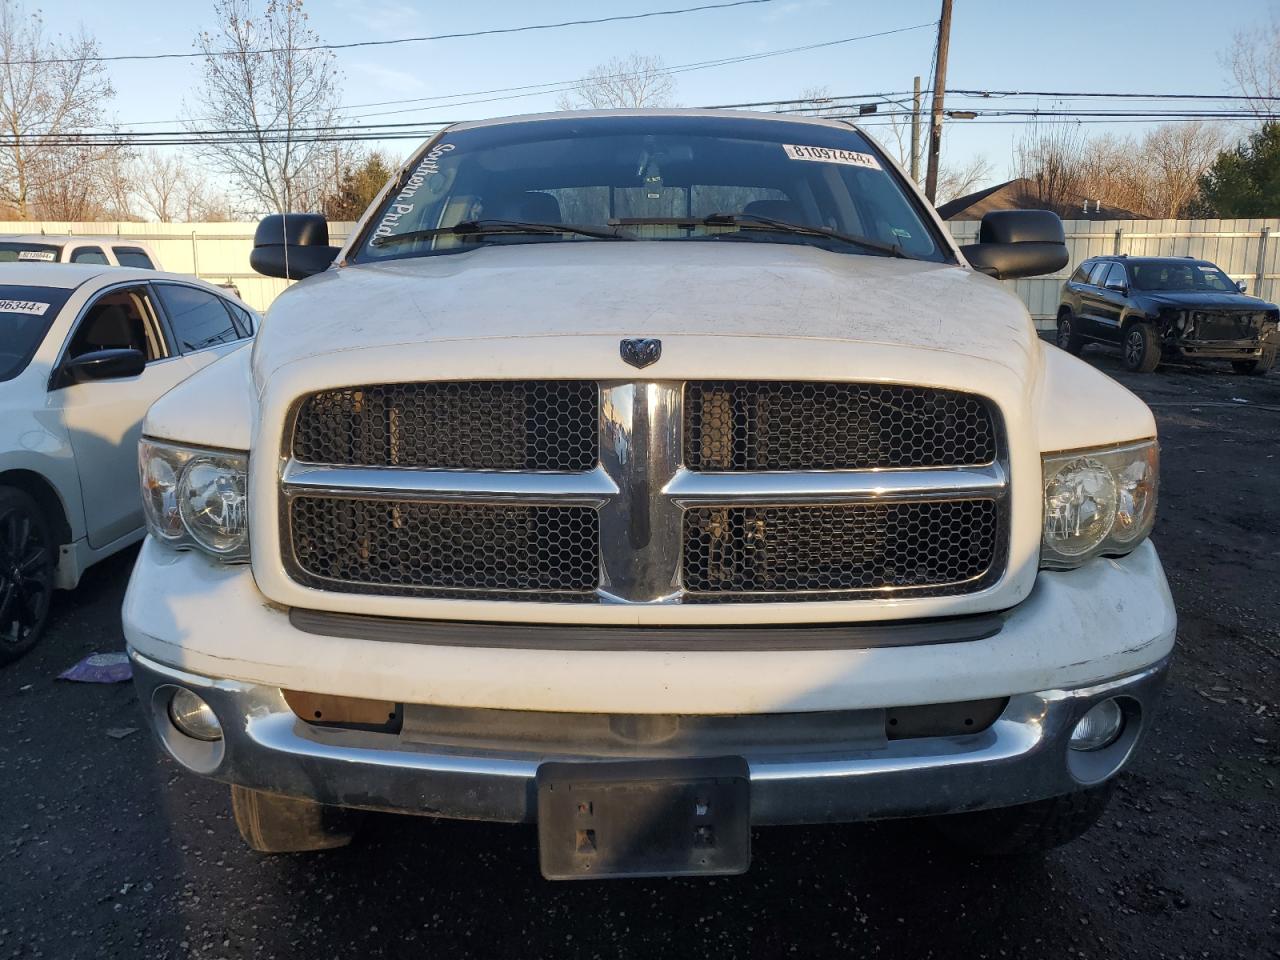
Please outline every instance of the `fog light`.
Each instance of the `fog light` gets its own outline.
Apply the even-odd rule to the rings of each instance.
[[[1070,736],[1070,748],[1080,751],[1090,751],[1102,749],[1116,741],[1124,727],[1124,715],[1120,704],[1114,699],[1107,699],[1095,705],[1077,722]]]
[[[185,735],[199,740],[212,742],[222,740],[222,730],[216,715],[206,702],[196,694],[184,688],[180,688],[174,694],[169,703],[169,716],[174,726]]]

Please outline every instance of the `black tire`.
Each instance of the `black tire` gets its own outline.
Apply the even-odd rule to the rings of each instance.
[[[1064,310],[1059,316],[1057,323],[1056,345],[1061,349],[1075,356],[1079,356],[1083,350],[1084,344],[1083,338],[1076,332],[1074,318],[1069,310]]]
[[[995,857],[1016,856],[1040,853],[1065,844],[1080,837],[1102,817],[1112,792],[1111,781],[1100,786],[1018,806],[950,815],[934,819],[935,826],[950,842],[973,854]]]
[[[47,625],[54,586],[56,547],[48,521],[38,504],[24,491],[10,487],[0,487],[0,665],[16,660],[34,647],[41,637]]]
[[[1277,357],[1277,349],[1274,347],[1264,348],[1259,358],[1239,361],[1232,361],[1232,365],[1236,372],[1241,374],[1259,376],[1265,375],[1275,364]]]
[[[1122,343],[1122,349],[1124,365],[1128,370],[1138,373],[1151,373],[1157,368],[1161,360],[1161,345],[1158,336],[1152,324],[1136,322],[1125,328]]]
[[[231,785],[231,800],[235,822],[245,843],[256,852],[267,854],[294,853],[330,849],[348,845],[354,837],[356,815],[354,811],[252,789],[237,785]]]

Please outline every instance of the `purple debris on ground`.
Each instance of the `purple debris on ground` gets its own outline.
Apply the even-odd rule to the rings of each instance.
[[[126,653],[96,653],[87,657],[59,675],[57,679],[88,683],[118,683],[131,679],[132,675],[131,665]]]

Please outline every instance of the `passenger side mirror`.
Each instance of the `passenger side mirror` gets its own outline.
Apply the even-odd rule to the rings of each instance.
[[[1240,293],[1247,293],[1247,282],[1242,280],[1237,282],[1236,286]]]
[[[270,215],[261,220],[255,232],[253,249],[250,255],[250,264],[255,271],[266,276],[288,279],[303,279],[328,269],[336,257],[340,248],[329,245],[327,219],[321,214],[291,214]]]
[[[111,348],[88,352],[63,362],[56,387],[62,387],[90,381],[130,378],[141,375],[145,369],[146,357],[141,351],[133,348]]]
[[[982,219],[978,243],[960,246],[961,251],[974,269],[998,279],[1010,279],[1035,276],[1056,272],[1067,265],[1068,255],[1063,228],[1059,217],[1050,211],[1038,210],[1010,210],[987,213]]]

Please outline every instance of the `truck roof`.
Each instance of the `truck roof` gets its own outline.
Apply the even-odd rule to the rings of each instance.
[[[459,130],[501,125],[526,123],[553,120],[595,120],[625,117],[700,117],[711,119],[725,119],[755,122],[764,120],[784,123],[836,127],[847,130],[855,124],[841,119],[728,109],[684,108],[628,108],[624,109],[559,111],[534,114],[528,114],[459,122],[445,129]]]

